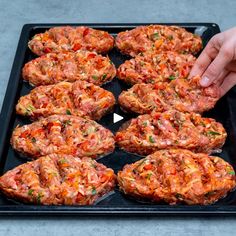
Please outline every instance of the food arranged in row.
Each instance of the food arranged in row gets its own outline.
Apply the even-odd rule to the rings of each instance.
[[[113,170],[101,164],[90,158],[80,158],[73,156],[61,154],[51,154],[21,165],[9,171],[0,178],[0,189],[6,196],[12,199],[19,200],[23,202],[30,203],[48,205],[88,205],[92,204],[101,197],[114,189],[116,178]]]
[[[16,107],[16,112],[21,115],[28,116],[32,119],[43,117],[47,117],[55,114],[62,115],[64,114],[90,118],[90,119],[97,120],[101,119],[104,115],[110,112],[115,104],[115,97],[111,92],[104,89],[91,83],[84,81],[79,80],[73,83],[67,82],[62,82],[52,85],[40,86],[35,88],[28,94],[20,98]]]
[[[12,134],[11,143],[13,148],[24,155],[35,159],[41,156],[48,155],[53,153],[60,154],[66,154],[78,157],[87,157],[96,158],[105,155],[114,151],[115,143],[113,135],[111,131],[105,128],[94,121],[89,119],[85,119],[77,116],[65,115],[55,115],[44,118],[30,124],[15,128]]]
[[[171,51],[163,52],[154,52],[150,52],[142,53],[137,56],[136,57],[126,61],[118,68],[117,73],[117,77],[121,80],[129,84],[133,85],[139,83],[150,83],[154,84],[160,82],[169,82],[176,79],[181,78],[186,78],[190,72],[196,59],[193,55],[189,54],[182,54],[175,52]]]
[[[169,83],[163,82],[152,84],[144,84],[142,83],[134,85],[133,87],[126,91],[124,91],[120,94],[118,99],[122,109],[128,112],[134,112],[138,114],[146,114],[151,112],[156,111],[160,112],[168,110],[173,109],[184,112],[191,112],[202,113],[205,111],[212,109],[215,105],[219,98],[219,89],[216,85],[212,85],[206,88],[201,87],[199,82],[201,78],[198,75],[190,79],[178,79],[174,80]]]
[[[185,203],[189,205],[197,204],[204,205],[211,204],[223,197],[230,191],[234,190],[236,186],[234,168],[221,158],[214,156],[210,156],[200,153],[197,154],[185,149],[171,149],[158,151],[132,164],[129,164],[124,167],[122,171],[119,171],[117,176],[120,189],[126,194],[139,200],[146,201],[151,201],[157,203],[161,201],[164,201],[170,204]]]
[[[33,60],[25,64],[22,73],[23,79],[27,81],[31,84],[36,86],[43,85],[48,85],[57,83],[63,81],[73,82],[78,80],[82,80],[101,86],[101,85],[110,81],[114,78],[116,74],[116,70],[114,65],[107,56],[105,57],[94,52],[84,51],[86,50],[81,50],[76,52],[54,53],[49,53]]]
[[[163,113],[159,112],[155,112],[148,114],[141,115],[127,123],[124,123],[120,130],[116,134],[115,138],[117,145],[126,151],[143,155],[147,155],[162,149],[177,148],[183,148],[191,150],[195,152],[211,153],[212,151],[220,149],[224,145],[227,134],[221,123],[217,122],[211,118],[204,118],[196,113],[184,113],[174,110],[169,110]]]
[[[0,189],[7,197],[28,203],[48,205],[92,205],[101,197],[114,190],[117,181],[114,171],[92,159],[108,155],[113,152],[116,144],[125,151],[148,156],[135,163],[126,166],[117,173],[118,184],[122,192],[138,200],[157,202],[164,201],[170,204],[184,203],[205,205],[214,203],[236,187],[234,168],[220,158],[206,155],[222,148],[227,135],[223,125],[211,118],[204,118],[199,114],[214,107],[219,98],[218,88],[214,85],[204,89],[199,85],[200,76],[188,79],[189,73],[196,59],[193,55],[197,54],[202,48],[201,38],[178,26],[149,25],[118,33],[116,40],[106,32],[86,27],[56,27],[34,36],[28,46],[39,57],[25,64],[22,71],[22,78],[37,87],[32,89],[30,93],[20,98],[16,106],[16,113],[31,118],[33,123],[16,127],[12,134],[11,143],[14,150],[33,160],[14,168],[0,177]],[[123,125],[115,135],[96,121],[112,111],[116,101],[114,95],[100,86],[113,80],[116,75],[116,69],[110,58],[97,53],[105,54],[113,48],[114,44],[122,53],[135,57],[124,62],[117,70],[117,78],[134,86],[119,95],[118,101],[124,111],[141,114]]]
[[[29,47],[36,55],[40,56],[49,53],[53,52],[57,53],[64,52],[74,52],[78,50],[82,49],[90,51],[95,51],[95,52],[104,54],[109,52],[113,48],[114,44],[114,38],[107,32],[100,30],[98,30],[83,26],[78,27],[62,26],[60,27],[54,27],[50,29],[43,33],[36,34],[28,44]]]
[[[177,26],[155,25],[149,25],[147,26],[139,26],[133,29],[118,33],[115,44],[118,49],[124,54],[129,55],[133,57],[137,56],[139,53],[143,53],[149,51],[158,51],[156,52],[165,51],[175,51],[180,53],[197,54],[202,48],[202,41],[200,36],[193,34],[189,32],[183,28]]]

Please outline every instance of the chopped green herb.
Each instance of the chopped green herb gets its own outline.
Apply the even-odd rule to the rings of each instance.
[[[91,166],[96,169],[97,165],[93,163],[92,162]]]
[[[60,159],[58,162],[61,164],[65,164],[66,163],[66,159],[62,158],[64,159]]]
[[[201,121],[200,124],[204,127],[206,127],[205,123]]]
[[[169,35],[168,38],[169,40],[173,40],[173,36],[171,35]]]
[[[207,133],[210,135],[222,135],[220,133],[213,131],[208,131]]]
[[[152,37],[154,40],[160,39],[159,38],[159,33],[157,32],[153,34]]]
[[[67,115],[71,115],[71,111],[68,109],[66,109],[66,113]]]
[[[149,142],[154,143],[155,143],[155,141],[153,137],[151,136],[149,136]]]
[[[40,191],[38,194],[37,199],[37,203],[40,204],[41,203],[41,199],[43,196],[42,192]]]
[[[31,105],[30,104],[27,108],[28,111],[32,111],[36,109]]]
[[[112,65],[113,63],[110,59],[109,63]]]
[[[33,195],[34,190],[33,189],[29,189],[28,191],[28,195],[31,196]]]
[[[103,74],[102,79],[103,80],[105,80],[107,76],[107,74]]]
[[[140,63],[141,66],[144,66],[145,63],[142,61]]]
[[[97,192],[95,187],[92,187],[92,195],[95,195]]]
[[[235,171],[231,170],[227,172],[229,173],[227,174],[235,175]]]
[[[31,113],[36,109],[31,105],[29,105],[26,109],[25,115],[33,114]]]
[[[175,80],[176,79],[174,75],[171,75],[171,77],[170,75],[168,79],[171,80]]]
[[[146,177],[149,181],[152,175],[151,171],[150,174],[149,172]]]
[[[66,120],[65,122],[67,125],[71,125],[71,121],[70,120]]]
[[[64,129],[67,125],[71,125],[71,121],[69,120],[65,120],[62,124],[62,125]]]
[[[98,76],[94,75],[92,75],[92,77],[94,80],[98,80]]]
[[[34,143],[36,142],[36,138],[34,137],[30,140]]]
[[[142,125],[147,126],[148,124],[148,122],[146,121],[142,123],[144,124]]]
[[[141,158],[140,163],[136,166],[137,167],[133,169],[133,171],[136,175],[136,171],[146,160],[146,158],[142,159]]]

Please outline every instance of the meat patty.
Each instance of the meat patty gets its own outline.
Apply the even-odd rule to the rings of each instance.
[[[91,83],[88,83],[84,81],[77,81],[73,83],[65,82],[61,82],[57,84],[53,85],[41,86],[35,88],[27,95],[21,97],[18,102],[16,106],[16,113],[25,116],[29,116],[34,119],[41,117],[45,117],[56,114],[65,114],[79,116],[83,117],[87,117],[91,119],[98,120],[110,111],[111,111],[115,103],[115,99],[112,93],[102,88]]]
[[[96,161],[86,157],[82,159],[68,155],[58,154],[51,154],[39,158],[39,159],[23,164],[9,171],[0,177],[0,190],[9,198],[32,204],[53,205],[90,205],[92,204],[101,197],[115,188],[115,175],[112,169],[108,168],[102,164],[96,162]]]
[[[131,85],[139,83],[146,83],[169,82],[172,80],[179,78],[187,78],[193,65],[196,60],[196,58],[190,54],[181,54],[170,51],[165,52],[161,52],[157,53],[150,52],[139,55],[132,59],[126,61],[118,68],[117,73],[118,78],[123,81]]]
[[[187,79],[178,79],[174,80],[169,83],[164,82],[160,82],[155,84],[137,84],[128,90],[121,93],[118,99],[120,105],[125,111],[134,112],[140,114],[144,114],[149,113],[154,110],[159,111],[159,112],[171,109],[175,109],[184,112],[194,112],[201,113],[208,110],[212,109],[220,97],[219,89],[216,85],[212,85],[206,88],[202,87],[199,82],[201,78],[198,75],[189,80]]]
[[[55,27],[50,29],[43,33],[36,34],[28,44],[31,51],[40,56],[52,52],[56,53],[63,52],[69,52],[67,51],[73,52],[78,50],[83,49],[90,51],[95,51],[99,53],[105,54],[106,53],[113,48],[114,44],[114,38],[107,32],[101,30],[97,30],[87,27],[83,26],[77,27],[64,26],[60,27]]]
[[[115,143],[113,135],[110,131],[94,121],[75,116],[65,115],[54,115],[49,117],[41,119],[31,124],[15,128],[12,135],[11,140],[12,147],[19,152],[24,154],[34,159],[38,158],[38,157],[54,153],[59,154],[67,154],[79,157],[87,156],[93,158],[113,152]]]
[[[231,165],[219,157],[210,156],[201,153],[195,154],[188,150],[180,149],[171,149],[158,151],[132,164],[127,165],[119,172],[117,177],[120,188],[124,193],[138,199],[146,200],[154,202],[164,201],[170,204],[185,203],[191,205],[195,204],[204,205],[212,204],[221,198],[225,197],[228,192],[233,190],[236,186],[234,169]]]
[[[201,50],[202,46],[202,41],[200,36],[191,33],[187,31],[183,28],[175,26],[155,25],[148,25],[146,26],[140,26],[128,31],[118,33],[115,44],[118,49],[124,54],[127,54],[133,57],[140,53],[152,50],[155,51],[176,51],[181,53],[185,53],[196,54]]]
[[[161,149],[174,148],[183,148],[198,152],[210,153],[214,150],[221,148],[225,141],[227,135],[226,132],[221,124],[210,118],[202,118],[198,113],[184,113],[174,110],[169,110],[162,113],[158,112],[152,112],[151,114],[141,115],[136,118],[131,120],[129,123],[124,125],[116,134],[115,139],[119,147],[129,152],[137,153],[143,155],[147,155],[152,153]]]
[[[92,83],[99,86],[105,83],[109,82],[115,77],[116,73],[116,69],[114,65],[108,57],[104,57],[94,52],[81,50],[76,52],[58,53],[60,54],[53,53],[49,53],[45,55],[35,59],[25,64],[22,71],[22,75],[24,80],[29,81],[29,83],[36,86],[43,85],[48,85],[57,83],[63,81],[73,82],[77,80],[84,80]]]

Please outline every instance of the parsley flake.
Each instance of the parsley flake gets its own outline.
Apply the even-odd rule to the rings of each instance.
[[[65,164],[66,162],[67,161],[63,158],[64,159],[60,159],[58,162],[61,164]]]
[[[33,195],[34,190],[33,189],[29,189],[28,191],[28,195],[31,196]]]
[[[159,33],[157,32],[153,34],[152,33],[152,38],[155,40],[159,39]]]
[[[92,75],[92,77],[94,80],[98,80],[98,76],[94,75]]]
[[[151,171],[150,174],[149,172],[146,177],[149,181],[152,175]]]
[[[231,170],[227,172],[229,173],[227,174],[235,175],[235,171]]]
[[[146,121],[144,121],[143,124],[146,128],[148,124],[148,122]]]
[[[39,192],[37,198],[37,203],[40,204],[41,203],[41,199],[43,196],[42,192]]]
[[[107,76],[107,74],[103,74],[102,79],[103,80],[105,80]]]
[[[207,133],[210,135],[222,135],[220,133],[213,131],[208,131]]]
[[[71,111],[68,109],[66,109],[66,113],[67,115],[71,115]]]
[[[170,75],[168,79],[171,80],[175,80],[176,79],[174,75],[171,75],[171,77]]]
[[[34,144],[36,142],[36,138],[34,137],[33,136],[31,140]]]
[[[151,136],[149,136],[149,142],[154,143],[155,143],[155,141],[153,137]]]
[[[92,195],[98,194],[97,193],[96,188],[94,187],[92,187]]]

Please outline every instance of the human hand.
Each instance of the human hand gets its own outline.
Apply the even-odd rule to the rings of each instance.
[[[219,86],[220,92],[220,96],[222,96],[236,84],[236,27],[223,32],[218,34],[211,38],[211,39],[196,61],[190,73],[189,78],[191,78],[196,75],[200,75],[202,78],[200,82],[201,86],[206,87],[214,83]]]

